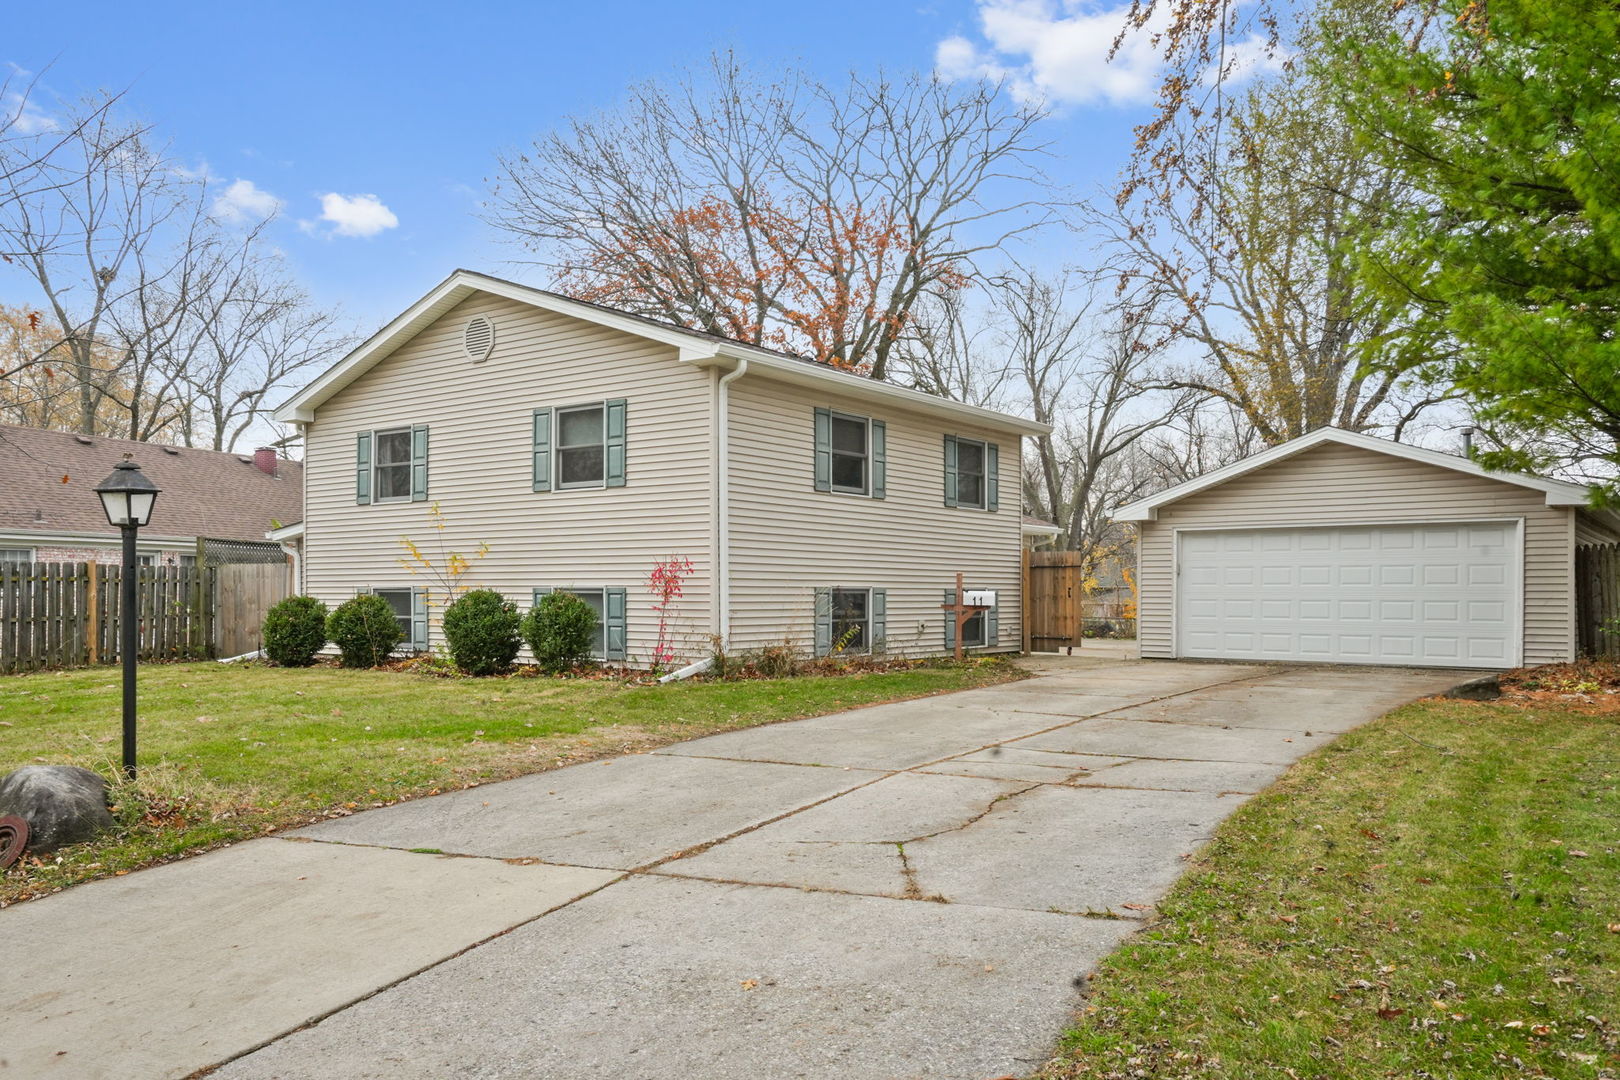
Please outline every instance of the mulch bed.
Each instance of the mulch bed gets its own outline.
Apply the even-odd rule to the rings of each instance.
[[[1553,705],[1590,714],[1620,714],[1620,662],[1584,660],[1576,662],[1517,669],[1500,676],[1502,695],[1500,703],[1520,706]]]

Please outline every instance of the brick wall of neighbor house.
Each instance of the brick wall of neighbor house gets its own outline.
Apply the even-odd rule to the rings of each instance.
[[[471,555],[482,541],[490,547],[465,578],[475,586],[496,588],[527,611],[534,587],[622,587],[628,591],[627,648],[632,663],[652,655],[657,625],[643,584],[655,560],[665,556],[688,556],[696,567],[675,620],[683,656],[703,655],[710,630],[712,373],[679,363],[676,348],[488,294],[477,294],[457,306],[320,406],[307,437],[305,588],[329,604],[340,603],[362,587],[423,586],[431,582],[400,567],[401,537],[410,537],[437,560],[441,549]],[[625,487],[539,492],[532,491],[532,413],[536,407],[582,404],[627,398]],[[428,501],[356,505],[355,438],[359,431],[418,424],[429,425]],[[494,321],[496,346],[487,360],[474,364],[460,348],[466,321],[477,313]],[[427,511],[437,501],[445,519],[442,534],[431,529]],[[442,642],[438,609],[431,612],[430,642]]]
[[[732,467],[731,592],[732,648],[745,650],[790,637],[809,650],[814,630],[814,589],[819,586],[886,589],[886,646],[910,656],[945,652],[944,593],[962,570],[967,588],[997,591],[997,648],[1021,650],[1021,513],[1018,436],[956,423],[933,415],[745,375],[730,386]],[[814,491],[814,411],[818,406],[885,422],[887,447],[886,498]],[[997,512],[944,505],[944,436],[948,434],[998,445],[1000,500]]]
[[[39,562],[91,562],[115,566],[122,560],[120,547],[35,546],[35,560]],[[181,554],[194,554],[194,551],[165,551],[158,553],[161,565],[178,565]]]

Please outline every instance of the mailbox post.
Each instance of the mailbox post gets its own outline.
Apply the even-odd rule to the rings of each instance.
[[[989,610],[995,603],[995,592],[990,590],[964,591],[964,574],[959,571],[956,575],[955,603],[941,605],[943,610],[952,613],[955,620],[954,649],[954,658],[959,662],[963,657],[963,640],[965,624],[976,614]]]

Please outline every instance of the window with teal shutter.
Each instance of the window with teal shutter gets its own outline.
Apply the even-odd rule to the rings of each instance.
[[[357,504],[366,505],[371,503],[372,463],[372,434],[368,431],[356,435],[356,454],[355,479]]]
[[[871,457],[872,477],[871,492],[873,499],[886,499],[886,422],[873,419],[870,423],[871,431]]]
[[[428,494],[428,425],[415,425],[411,430],[411,501],[426,501]]]
[[[875,655],[882,653],[886,648],[886,589],[873,588],[871,592],[870,605],[870,652]]]
[[[428,647],[428,590],[423,587],[412,587],[411,592],[411,629],[409,641],[411,648],[417,651],[426,651]]]
[[[532,489],[537,492],[550,491],[552,486],[551,445],[552,411],[549,407],[534,409],[532,420]]]
[[[986,445],[987,505],[987,509],[992,512],[998,511],[999,505],[999,459],[998,448],[996,444],[991,443]]]
[[[944,435],[944,506],[956,507],[958,499],[958,450],[956,437],[949,435]]]
[[[604,590],[605,598],[605,659],[612,661],[625,661],[627,657],[627,590],[623,588],[609,588]]]
[[[626,436],[627,404],[626,399],[614,399],[605,402],[606,428],[605,446],[606,452],[605,487],[621,487],[626,485]]]
[[[832,471],[831,436],[832,413],[830,409],[816,408],[814,412],[814,487],[816,491],[830,492]]]
[[[819,587],[814,590],[814,653],[816,657],[826,656],[831,652],[832,642],[832,607],[831,588]]]
[[[943,612],[944,616],[944,644],[946,649],[954,652],[956,641],[956,612],[948,607],[955,604],[957,595],[955,589],[948,589],[944,591],[943,604],[947,606]]]

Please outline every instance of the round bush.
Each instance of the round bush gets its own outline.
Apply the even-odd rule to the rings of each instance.
[[[594,610],[582,600],[566,592],[554,592],[543,596],[522,621],[522,634],[539,666],[550,674],[565,670],[589,659],[598,620]]]
[[[340,648],[342,666],[354,668],[374,667],[383,663],[403,639],[404,635],[389,604],[379,596],[364,593],[346,601],[333,610],[327,621],[327,637]]]
[[[328,609],[324,603],[310,596],[293,596],[277,603],[267,611],[262,630],[263,648],[267,657],[278,665],[289,667],[304,667],[312,664],[317,653],[328,642],[326,628]]]
[[[509,669],[520,647],[519,627],[520,621],[515,605],[493,590],[471,590],[446,607],[443,618],[443,628],[452,659],[461,670],[472,675],[499,674]]]

